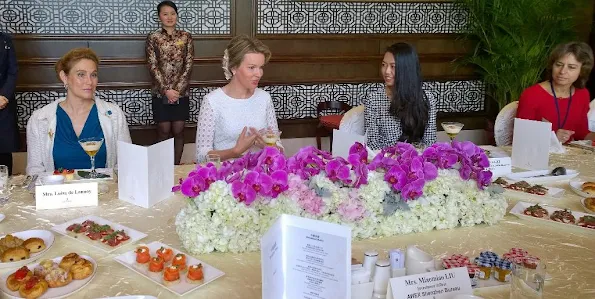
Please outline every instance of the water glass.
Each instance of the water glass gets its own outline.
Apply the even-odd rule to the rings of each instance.
[[[8,167],[5,165],[0,165],[0,200],[4,200],[8,198],[9,194],[9,178]]]
[[[513,265],[512,273],[510,297],[512,299],[541,299],[543,296],[543,290],[546,273],[546,265],[544,261],[539,261],[535,264],[531,265],[521,265],[517,264]]]
[[[219,168],[221,162],[221,158],[219,155],[215,154],[208,154],[206,160],[207,164],[210,163],[211,163],[216,166],[215,167]]]

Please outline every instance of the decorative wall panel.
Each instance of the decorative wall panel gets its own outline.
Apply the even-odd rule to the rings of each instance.
[[[316,117],[316,107],[319,102],[334,100],[345,102],[353,106],[362,104],[367,94],[383,86],[379,83],[364,83],[360,84],[332,84],[263,86],[272,96],[278,119],[299,119]],[[437,101],[437,109],[441,112],[475,112],[484,110],[485,88],[483,83],[479,81],[448,81],[446,82],[425,82],[423,86],[426,93],[432,94]],[[153,123],[150,93],[149,89],[127,89],[123,90],[101,90],[97,91],[97,97],[110,102],[117,103],[127,115],[128,125],[149,125]],[[61,97],[65,96],[64,92],[50,91],[40,91],[36,92],[16,92],[16,98],[18,109],[19,127],[25,128],[28,120],[33,111]],[[193,123],[197,121],[201,101],[206,94],[215,89],[215,87],[191,88],[190,118],[189,122]]]
[[[161,1],[155,0],[55,0],[51,1],[43,0],[2,0],[0,7],[0,31],[22,34],[61,34],[110,35],[110,34],[125,35],[144,35],[160,27],[155,7]],[[178,21],[179,27],[195,35],[229,35],[231,31],[230,21],[231,11],[231,0],[187,0],[183,1],[175,1],[178,8],[179,17]]]
[[[453,3],[409,3],[405,2],[393,3],[347,2],[301,2],[297,0],[259,0],[257,5],[257,34],[403,34],[426,33],[451,33],[460,32],[466,24],[468,16],[465,10]]]

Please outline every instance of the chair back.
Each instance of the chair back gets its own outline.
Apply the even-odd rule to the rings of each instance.
[[[336,114],[340,114],[344,113],[348,111],[353,108],[350,105],[343,102],[337,101],[328,101],[326,102],[322,102],[318,103],[317,110],[317,116],[320,117],[322,113],[328,111],[328,110],[332,110],[336,112]]]
[[[588,121],[589,131],[594,132],[595,132],[595,99],[593,99],[590,104],[590,109],[587,116],[588,116]]]
[[[518,101],[515,101],[508,104],[498,113],[494,126],[494,136],[497,146],[506,146],[511,145],[513,140],[514,122],[516,115],[518,107]]]
[[[339,128],[340,130],[364,136],[365,132],[365,128],[364,124],[365,120],[364,114],[365,108],[363,104],[359,106],[355,107],[346,112],[341,120]]]

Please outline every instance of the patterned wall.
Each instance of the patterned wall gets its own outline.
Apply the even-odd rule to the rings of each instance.
[[[2,0],[0,7],[0,31],[15,33],[55,34],[85,34],[96,35],[119,34],[125,35],[146,34],[160,27],[156,12],[157,0],[13,0]],[[231,33],[230,19],[231,13],[231,0],[177,0],[176,4],[179,12],[179,27],[195,35],[227,35]]]
[[[362,84],[334,84],[266,86],[262,88],[271,94],[278,118],[283,119],[316,118],[316,112],[317,103],[332,100],[339,100],[354,106],[362,104],[367,94],[383,86],[378,83],[364,83]],[[448,81],[446,82],[425,82],[423,87],[426,92],[434,96],[437,101],[437,109],[441,112],[461,112],[484,111],[485,86],[481,81]],[[127,113],[129,125],[147,125],[153,123],[150,101],[150,91],[146,89],[129,89],[127,90],[101,90],[96,93],[99,98],[116,103]],[[65,96],[65,92],[47,91],[41,92],[17,92],[16,97],[18,108],[19,127],[25,128],[28,120],[33,111],[61,97]],[[216,88],[213,87],[191,89],[190,122],[197,122],[200,106],[200,102],[205,95]]]
[[[304,2],[293,0],[258,0],[258,18],[257,33],[262,34],[365,34],[454,33],[460,31],[465,27],[468,15],[465,11],[453,3],[408,3],[404,2],[396,3],[346,2]]]

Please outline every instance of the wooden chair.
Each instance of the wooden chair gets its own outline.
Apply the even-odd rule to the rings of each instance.
[[[337,101],[329,101],[327,102],[320,102],[317,107],[317,115],[319,119],[319,123],[317,129],[316,136],[317,148],[321,150],[321,137],[330,134],[330,151],[332,151],[332,133],[333,129],[339,129],[340,123],[344,113],[348,111],[353,107],[345,103]],[[331,114],[323,115],[322,116],[323,112],[328,112],[332,111],[337,114]]]

